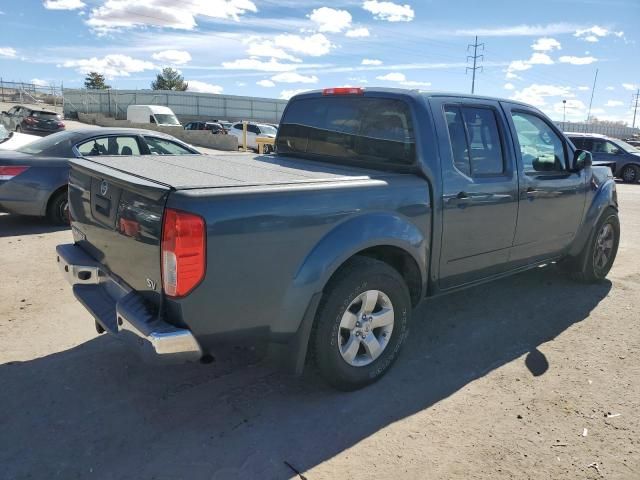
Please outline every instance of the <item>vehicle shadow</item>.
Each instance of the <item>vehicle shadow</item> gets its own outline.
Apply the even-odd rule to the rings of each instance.
[[[0,238],[3,237],[29,235],[49,233],[59,231],[68,230],[69,226],[60,226],[52,225],[50,221],[45,218],[10,214],[4,213],[0,213]]]
[[[609,292],[612,284],[579,285],[560,275],[553,266],[425,302],[416,312],[403,354],[390,372],[376,384],[357,392],[341,393],[328,388],[309,368],[301,379],[284,375],[268,364],[240,368],[229,365],[185,365],[165,367],[146,366],[112,337],[101,336],[71,349],[37,359],[0,365],[2,445],[0,449],[0,477],[5,478],[183,478],[195,479],[288,478],[296,476],[284,461],[303,473],[391,424],[428,408],[491,371],[515,359],[527,366],[526,374],[536,377],[555,370],[538,347],[584,319]]]

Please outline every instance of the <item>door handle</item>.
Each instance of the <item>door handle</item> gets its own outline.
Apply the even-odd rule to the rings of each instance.
[[[538,191],[533,187],[528,187],[526,190],[527,193],[533,193]]]
[[[462,200],[464,199],[468,199],[469,197],[469,196],[466,192],[462,191],[456,195],[456,199]]]

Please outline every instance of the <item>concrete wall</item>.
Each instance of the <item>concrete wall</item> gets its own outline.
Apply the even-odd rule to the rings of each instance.
[[[104,127],[129,128],[137,128],[157,131],[171,135],[188,144],[214,149],[230,151],[237,151],[238,147],[237,138],[232,135],[215,135],[208,131],[191,131],[185,130],[181,127],[174,127],[160,126],[153,124],[145,124],[133,123],[126,120],[118,120],[95,113],[86,114],[78,112],[78,117],[81,122]]]

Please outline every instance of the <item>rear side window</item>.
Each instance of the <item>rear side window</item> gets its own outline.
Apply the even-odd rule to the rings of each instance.
[[[155,137],[145,136],[144,139],[152,155],[185,155],[195,153],[172,141]]]
[[[584,145],[585,144],[584,137],[569,137],[572,142],[577,149],[583,149],[585,148]]]
[[[475,176],[489,176],[502,175],[504,171],[504,161],[502,147],[496,117],[492,108],[484,108],[449,105],[445,107],[445,114],[448,126],[454,164],[458,170],[468,175]]]
[[[95,156],[106,155],[110,156],[129,155],[140,155],[140,151],[135,137],[123,136],[108,136],[110,137],[96,138],[77,145],[78,152],[83,156]]]
[[[369,163],[387,165],[412,165],[415,161],[415,141],[410,109],[406,103],[400,100],[362,97],[323,97],[296,100],[289,105],[279,127],[277,145],[278,152],[316,158],[317,156],[354,163]]]

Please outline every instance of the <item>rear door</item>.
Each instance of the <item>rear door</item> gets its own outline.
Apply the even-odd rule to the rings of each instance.
[[[443,183],[443,214],[442,245],[440,261],[440,287],[444,289],[458,286],[503,272],[506,268],[516,226],[518,182],[513,151],[506,140],[507,126],[498,102],[486,100],[433,98],[431,101],[440,143]]]
[[[573,239],[582,220],[586,195],[586,175],[585,170],[575,173],[570,171],[573,148],[551,121],[536,110],[522,106],[504,103],[512,132],[518,158],[518,167],[520,174],[518,223],[513,248],[511,254],[511,261],[516,267],[554,256],[563,251]]]

